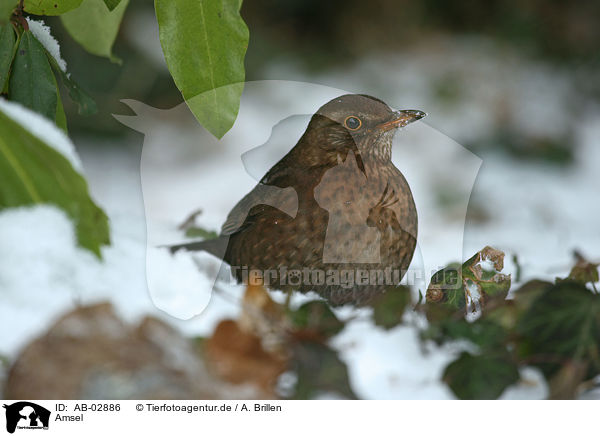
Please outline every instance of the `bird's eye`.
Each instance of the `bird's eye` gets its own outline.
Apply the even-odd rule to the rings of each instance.
[[[361,127],[362,123],[360,119],[358,117],[352,116],[348,116],[345,120],[345,125],[348,129],[353,130],[357,130]]]

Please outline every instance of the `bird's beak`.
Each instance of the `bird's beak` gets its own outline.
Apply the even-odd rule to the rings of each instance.
[[[428,115],[424,112],[419,110],[402,110],[394,112],[394,116],[391,120],[378,125],[378,129],[384,130],[389,130],[403,127]]]

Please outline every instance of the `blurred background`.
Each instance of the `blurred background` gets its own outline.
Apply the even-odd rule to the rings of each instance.
[[[323,2],[314,0],[259,0],[243,2],[242,13],[251,33],[246,60],[247,80],[277,79],[308,82],[378,96],[394,107],[420,109],[429,113],[425,121],[484,160],[468,207],[464,246],[465,258],[489,244],[507,252],[506,270],[517,283],[533,277],[551,279],[570,271],[574,249],[594,261],[600,261],[600,192],[597,175],[600,165],[600,2],[581,0],[566,2],[543,0],[473,2],[378,0],[368,3],[352,0]],[[35,277],[22,278],[38,264],[26,246],[16,255],[28,260],[4,277],[9,296],[2,306],[3,324],[16,323],[20,334],[5,338],[0,352],[9,363],[29,340],[35,337],[68,308],[77,303],[110,300],[127,320],[149,313],[168,319],[149,302],[145,280],[145,231],[139,169],[143,135],[119,123],[111,114],[133,114],[120,100],[132,99],[160,109],[170,109],[183,101],[164,63],[152,1],[131,0],[113,51],[123,62],[119,64],[88,54],[70,39],[57,19],[47,18],[71,74],[98,101],[98,114],[85,118],[77,115],[77,108],[65,102],[70,135],[81,154],[92,192],[110,216],[113,245],[108,249],[104,266],[97,267],[81,253],[75,267],[69,260],[73,253],[56,255],[49,274],[39,269]],[[438,378],[454,351],[436,348],[423,356],[414,327],[400,327],[386,334],[359,320],[334,341],[349,369],[351,384],[360,398],[453,398]],[[461,218],[454,208],[457,194],[449,180],[437,176],[436,167],[444,167],[443,157],[433,155],[424,194],[436,208],[441,223]],[[194,321],[169,320],[189,336],[210,335],[219,319],[237,314],[235,302],[228,301]],[[547,392],[540,375],[525,374],[529,382],[504,394],[506,398],[543,398]],[[228,209],[224,205],[198,204],[206,212],[197,219],[201,225],[215,231]],[[211,160],[217,151],[199,141],[195,158]],[[25,307],[22,291],[39,293],[37,310]],[[92,386],[92,396],[111,395]]]

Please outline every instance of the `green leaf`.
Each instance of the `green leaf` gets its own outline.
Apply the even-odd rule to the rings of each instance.
[[[462,272],[463,278],[463,286],[465,289],[468,284],[474,284],[480,294],[480,301],[482,308],[488,299],[493,298],[505,299],[511,286],[511,276],[500,273],[504,267],[504,260],[505,254],[501,251],[487,246],[463,264]],[[487,262],[491,268],[483,267],[482,262]]]
[[[0,23],[9,23],[10,18],[14,9],[17,6],[18,0],[0,0]]]
[[[6,24],[4,25],[0,25],[0,93],[4,90],[10,71],[11,65],[13,61],[15,53],[16,35],[12,25],[10,24]]]
[[[30,14],[41,15],[59,15],[76,8],[81,4],[82,0],[24,0],[24,10]]]
[[[121,21],[129,0],[121,0],[119,4],[113,10],[109,10],[103,0],[84,0],[79,8],[72,11],[61,16],[61,20],[67,31],[84,49],[93,54],[100,56],[109,58],[112,62],[119,62],[121,61],[112,54],[112,48],[120,27]]]
[[[293,399],[310,399],[322,393],[338,393],[350,399],[356,399],[356,396],[350,387],[347,370],[345,363],[340,360],[336,352],[324,344],[318,342],[304,341],[296,344],[294,348],[294,355],[292,361],[295,366],[295,371],[297,375],[297,381],[294,394]]]
[[[88,249],[100,257],[100,246],[109,243],[108,221],[106,215],[90,198],[86,181],[81,174],[74,169],[71,164],[63,155],[31,133],[22,125],[0,111],[0,209],[37,204],[53,204],[64,210],[69,217],[74,221],[77,237],[80,245]],[[44,123],[44,119],[34,119],[35,114],[31,113],[31,123]],[[48,122],[44,129],[52,129],[54,125]]]
[[[557,373],[563,365],[570,361],[589,366],[588,378],[600,373],[600,295],[594,294],[582,284],[572,281],[566,281],[548,287],[537,296],[520,318],[517,327],[517,332],[520,336],[519,356],[531,361],[542,370],[548,380]],[[515,299],[519,298],[519,292],[515,293]]]
[[[67,89],[70,99],[78,105],[78,112],[80,115],[87,116],[97,113],[97,107],[96,103],[91,96],[84,91],[73,79],[60,69],[54,58],[48,53],[48,58],[56,73],[60,75],[63,84]]]
[[[387,330],[392,328],[402,323],[403,315],[407,306],[411,304],[411,299],[410,290],[402,285],[395,287],[389,287],[386,292],[376,297],[370,304],[373,308],[373,319],[375,324]]]
[[[473,285],[479,293],[481,307],[484,308],[486,302],[492,298],[501,300],[506,298],[511,284],[511,276],[500,273],[504,266],[504,253],[491,247],[487,246],[461,265],[457,264],[452,264],[436,273],[432,278],[426,294],[426,302],[431,303],[440,303],[458,310],[465,310],[467,301],[473,297],[470,290]],[[490,264],[490,268],[482,263]]]
[[[9,81],[9,99],[20,103],[26,107],[41,114],[51,120],[55,119],[57,107],[56,81],[53,74],[44,48],[31,32],[25,31],[21,36]]]
[[[288,318],[294,329],[308,331],[312,332],[325,338],[328,338],[337,334],[344,328],[344,323],[338,319],[331,309],[328,304],[322,301],[313,301],[302,304],[297,310],[288,310]]]
[[[571,270],[569,275],[567,279],[557,279],[557,281],[568,280],[572,280],[582,284],[592,283],[591,284],[597,283],[600,280],[599,275],[598,268],[600,264],[590,262],[583,258],[579,258],[574,266]]]
[[[237,115],[245,77],[244,60],[249,38],[248,30],[239,13],[242,0],[225,0],[221,1],[203,0],[155,0],[155,6],[159,27],[160,40],[168,67],[177,87],[181,92],[192,112],[201,124],[219,139],[232,127]]]
[[[529,310],[535,301],[545,292],[552,287],[552,283],[540,280],[532,280],[522,285],[518,290],[514,291],[514,304],[516,308],[521,314]]]
[[[213,230],[208,230],[204,228],[197,226],[193,226],[186,229],[185,234],[186,237],[193,238],[214,239],[218,237],[218,233]]]
[[[461,399],[479,400],[496,399],[503,393],[505,389],[519,380],[519,375],[518,368],[505,356],[481,355],[476,356],[464,351],[458,359],[447,366],[444,372],[443,378],[455,395]]]
[[[65,114],[59,89],[57,84],[56,90],[57,94],[57,108],[55,118],[55,124],[62,130],[66,133],[68,133],[66,114]]]
[[[426,340],[434,340],[439,346],[448,341],[465,340],[469,341],[481,349],[498,349],[503,347],[503,343],[507,336],[507,331],[500,325],[493,321],[481,318],[471,324],[463,318],[458,319],[446,318],[430,324],[427,330],[422,333],[421,337]]]
[[[104,0],[104,2],[110,11],[112,11],[118,6],[121,1],[122,0]]]
[[[453,263],[444,268],[436,272],[432,277],[428,288],[426,292],[426,303],[439,303],[455,310],[464,310],[466,306],[466,302],[462,279],[461,265],[457,263]]]

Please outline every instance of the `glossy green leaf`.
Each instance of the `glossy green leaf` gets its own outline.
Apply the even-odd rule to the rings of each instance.
[[[233,125],[237,116],[243,85],[245,79],[244,60],[249,38],[248,30],[239,13],[242,0],[225,0],[221,1],[203,0],[155,0],[155,6],[159,27],[160,40],[168,67],[175,82],[198,121],[217,138],[221,138]]]
[[[297,377],[297,381],[295,389],[294,399],[308,399],[315,398],[318,394],[327,393],[336,393],[351,399],[357,398],[350,386],[347,369],[345,363],[340,360],[336,352],[323,343],[309,341],[305,341],[296,344],[294,348],[294,355],[292,360]]]
[[[72,101],[78,105],[78,112],[80,115],[87,116],[97,113],[97,107],[96,103],[91,96],[84,91],[71,77],[61,70],[52,56],[48,55],[48,58],[55,71],[61,78],[63,84],[66,88],[69,96]]]
[[[129,0],[121,0],[119,4],[113,10],[109,10],[103,0],[84,0],[79,8],[72,11],[61,16],[61,20],[67,31],[84,49],[93,54],[100,56],[106,57],[115,62],[121,62],[112,54],[112,48],[120,27],[121,21]]]
[[[82,2],[82,0],[24,0],[24,10],[30,14],[39,15],[60,15],[78,7]]]
[[[120,4],[121,0],[104,0],[104,2],[110,11],[114,10],[119,4]]]
[[[25,127],[0,111],[0,209],[44,203],[53,204],[64,210],[74,223],[79,244],[100,256],[100,246],[109,243],[108,221],[106,215],[90,198],[86,181],[81,174],[74,169],[69,161],[55,149],[29,132]],[[43,123],[42,119],[35,119],[32,113],[30,122]],[[56,128],[53,124],[45,123],[44,129]]]
[[[0,93],[4,89],[8,79],[12,62],[13,62],[15,52],[16,36],[13,26],[9,24],[0,25]]]
[[[297,310],[288,310],[288,317],[294,329],[312,333],[323,338],[327,338],[335,335],[341,331],[344,327],[344,323],[338,319],[329,306],[329,305],[322,301],[313,301],[302,304]]]
[[[446,367],[443,378],[455,395],[460,399],[484,400],[491,399],[496,399],[503,393],[505,389],[519,380],[519,374],[517,366],[505,356],[481,355],[473,355],[464,351],[459,358]]]
[[[57,104],[56,82],[44,48],[31,32],[25,30],[21,37],[14,61],[9,81],[9,99],[17,102],[51,120],[55,120]]]
[[[373,308],[373,319],[375,324],[386,329],[390,329],[402,323],[403,316],[406,308],[410,305],[412,301],[409,289],[403,286],[389,287],[386,292],[376,297],[370,304]]]

